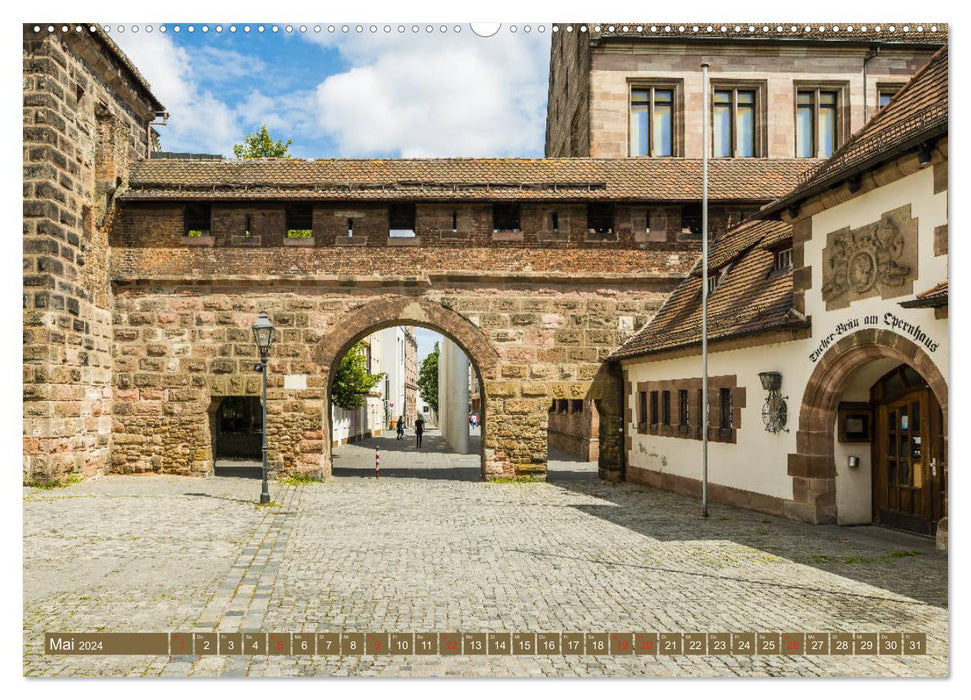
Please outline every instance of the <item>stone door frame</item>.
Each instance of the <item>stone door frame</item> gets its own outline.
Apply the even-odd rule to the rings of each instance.
[[[946,434],[948,404],[946,379],[935,363],[921,347],[904,337],[888,330],[864,329],[848,335],[830,347],[818,362],[808,381],[802,399],[796,436],[797,452],[788,454],[788,474],[793,478],[793,500],[785,504],[786,515],[813,523],[837,523],[836,498],[835,432],[839,400],[850,375],[868,362],[884,358],[891,358],[910,366],[926,380],[943,410],[943,428]]]
[[[480,379],[480,393],[483,419],[487,417],[489,382],[498,378],[499,356],[488,337],[468,319],[438,303],[424,298],[402,297],[397,299],[381,299],[364,304],[340,319],[340,323],[320,340],[313,352],[314,360],[328,376],[323,408],[324,444],[329,463],[333,464],[331,412],[332,405],[330,397],[334,376],[331,370],[354,344],[371,334],[389,327],[414,326],[425,328],[441,334],[456,343],[468,357]],[[487,478],[488,448],[496,431],[495,420],[483,420],[480,459],[483,478]]]

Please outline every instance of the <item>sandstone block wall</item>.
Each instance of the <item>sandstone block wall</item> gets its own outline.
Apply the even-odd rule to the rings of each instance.
[[[128,73],[112,66],[114,60],[103,44],[87,33],[34,33],[31,25],[23,28],[23,287],[24,481],[44,481],[70,474],[90,474],[107,469],[110,444],[112,385],[111,376],[112,298],[107,269],[108,247],[105,223],[116,188],[127,180],[127,163],[147,154],[147,125],[153,114],[153,105]]]
[[[483,467],[485,476],[545,475],[549,403],[554,398],[595,400],[609,395],[610,384],[603,367],[605,357],[659,308],[671,285],[621,285],[592,287],[560,283],[540,286],[511,284],[445,285],[409,290],[290,286],[280,280],[251,286],[119,285],[116,295],[113,341],[114,400],[112,470],[124,473],[147,471],[202,475],[212,470],[213,451],[210,412],[222,395],[258,395],[261,381],[252,368],[257,359],[249,326],[264,307],[280,333],[269,356],[268,425],[271,469],[277,473],[311,472],[328,475],[331,469],[326,402],[329,371],[352,341],[380,327],[402,323],[440,330],[459,341],[480,372],[486,419],[483,440]],[[285,390],[284,377],[294,374],[307,375],[306,390]]]

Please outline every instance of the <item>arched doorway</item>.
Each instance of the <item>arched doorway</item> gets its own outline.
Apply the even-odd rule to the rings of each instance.
[[[793,480],[793,501],[786,505],[789,515],[814,522],[839,522],[844,524],[874,522],[932,534],[946,514],[947,426],[948,387],[941,370],[922,348],[905,338],[887,330],[865,329],[845,337],[828,349],[812,372],[802,398],[796,442],[799,451],[789,455],[788,472]],[[922,394],[918,401],[919,423],[913,422],[915,392]],[[902,458],[899,452],[902,445],[908,450],[905,471],[901,471]],[[870,444],[855,451],[849,447],[855,439]],[[938,506],[932,503],[937,487],[940,491]],[[914,456],[915,437],[919,439],[920,451]]]
[[[489,398],[489,382],[497,377],[499,358],[487,337],[466,318],[440,304],[425,299],[395,298],[365,304],[341,319],[341,324],[322,339],[313,356],[328,375],[323,416],[323,435],[331,435],[331,397],[334,374],[331,370],[358,341],[378,331],[395,326],[412,326],[429,329],[449,339],[465,354],[479,380],[480,406],[479,416],[482,420],[482,433],[480,453],[481,474],[483,478],[505,474],[502,467],[504,455],[496,447],[494,426],[486,414],[491,412]],[[330,440],[324,439],[326,470],[333,464],[333,447]]]

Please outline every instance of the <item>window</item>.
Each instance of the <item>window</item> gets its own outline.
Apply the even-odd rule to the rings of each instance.
[[[720,410],[719,427],[722,429],[733,429],[733,416],[732,391],[728,388],[721,388],[719,391],[719,402]]]
[[[453,209],[452,214],[452,231],[455,232],[457,231],[457,211]]]
[[[571,413],[581,413],[583,410],[583,399],[573,399],[571,407]]]
[[[630,107],[630,156],[674,156],[674,126],[675,86],[664,86],[638,87],[631,88]]]
[[[706,407],[704,403],[704,395],[702,389],[698,389],[697,392],[698,418],[698,425],[700,429],[703,429],[706,423],[705,416]]]
[[[886,106],[899,91],[901,86],[899,85],[877,85],[877,109],[879,110]]]
[[[774,270],[779,271],[787,271],[792,269],[792,248],[790,247],[776,250],[775,255]]]
[[[286,210],[286,238],[312,238],[313,205],[305,203],[289,205]]]
[[[802,89],[797,91],[796,120],[796,157],[831,157],[837,146],[838,96],[837,90],[813,89]]]
[[[706,287],[708,296],[711,296],[717,288],[719,280],[719,275],[717,271],[716,272],[710,273],[707,278],[707,283]]]
[[[689,425],[689,409],[688,390],[679,390],[678,394],[679,406],[679,426],[686,429]]]
[[[646,424],[647,420],[647,392],[641,390],[638,394],[638,424]]]
[[[590,233],[613,233],[614,221],[614,213],[612,204],[593,203],[588,205],[587,217],[588,221],[587,226]]]
[[[558,232],[559,228],[559,221],[557,212],[553,212],[551,215],[551,227],[553,232]]]
[[[653,390],[650,394],[650,423],[656,426],[658,422],[658,392]]]
[[[415,227],[416,205],[413,203],[392,203],[389,207],[389,233],[390,237],[415,237]]]
[[[209,204],[190,204],[185,207],[184,212],[184,235],[188,237],[201,237],[210,235],[211,207]]]
[[[713,157],[756,157],[756,89],[725,88],[714,91],[713,110]]]
[[[520,207],[518,203],[510,204],[493,204],[493,232],[506,231],[518,231],[520,228]]]
[[[347,237],[349,238],[353,237],[353,233],[354,219],[349,217],[347,220]]]
[[[682,233],[694,235],[700,237],[702,228],[702,209],[700,204],[688,204],[681,207],[681,225]]]
[[[671,410],[670,391],[662,391],[662,424],[666,426],[671,426]]]

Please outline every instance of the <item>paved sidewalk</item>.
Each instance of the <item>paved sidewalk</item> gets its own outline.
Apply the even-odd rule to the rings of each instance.
[[[588,465],[562,464],[574,477],[526,484],[428,478],[340,476],[327,483],[293,486],[271,483],[271,494],[280,507],[257,509],[259,483],[249,479],[113,476],[49,491],[24,489],[24,670],[27,675],[213,676],[258,675],[471,676],[926,676],[947,674],[947,560],[929,540],[876,528],[813,526],[716,505],[709,520],[699,518],[697,501],[629,484],[612,485],[597,480]],[[334,631],[912,631],[927,632],[929,655],[905,657],[558,656],[296,657],[47,657],[41,652],[44,631]],[[435,472],[437,456],[426,456],[425,471]]]

